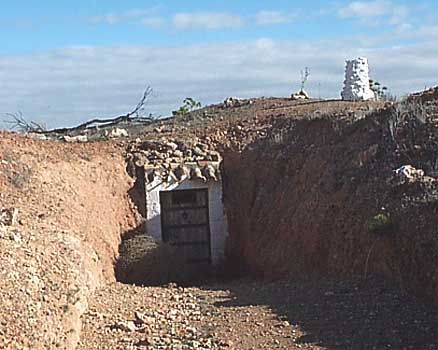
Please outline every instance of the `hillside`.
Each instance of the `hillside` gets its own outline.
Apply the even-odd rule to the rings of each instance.
[[[3,326],[0,335],[0,347],[10,349],[37,349],[70,348],[79,338],[80,327],[79,316],[87,307],[87,299],[94,290],[105,282],[114,281],[113,266],[122,232],[135,224],[134,216],[127,193],[132,182],[125,173],[124,161],[119,146],[112,144],[101,144],[71,145],[50,141],[36,141],[16,134],[0,133],[0,207],[17,211],[16,223],[11,226],[0,226],[1,275],[0,282],[1,306],[0,317]]]
[[[373,102],[311,101],[270,98],[249,100],[234,106],[216,105],[203,108],[183,116],[156,121],[143,125],[120,124],[130,135],[109,140],[104,129],[93,128],[68,133],[70,137],[86,136],[88,142],[72,142],[61,133],[20,135],[6,132],[0,132],[0,206],[3,212],[0,227],[0,325],[0,347],[11,349],[58,349],[127,348],[208,348],[265,349],[296,348],[320,349],[385,348],[389,345],[428,348],[438,345],[436,329],[437,314],[412,296],[417,295],[430,302],[438,302],[438,246],[436,231],[438,224],[438,101],[435,89],[396,105]],[[130,167],[143,160],[152,141],[161,142],[179,141],[192,148],[201,143],[222,154],[223,199],[227,212],[230,236],[227,246],[227,275],[245,280],[221,280],[198,288],[125,286],[115,282],[114,265],[118,258],[120,242],[142,232],[142,220],[134,197],[139,190]],[[391,219],[391,228],[383,232],[370,232],[369,221],[380,213]],[[395,175],[395,170],[407,164],[424,171],[424,175],[408,178]],[[147,321],[138,320],[133,331],[125,330],[126,322],[134,317],[134,310],[147,315]],[[400,321],[392,320],[392,336],[381,334],[384,322],[397,310]],[[318,308],[310,307],[318,300],[328,313],[322,317]],[[360,326],[365,314],[371,326]],[[200,330],[199,337],[190,329],[190,325]],[[155,337],[171,341],[161,344]],[[345,325],[349,316],[355,322]]]
[[[437,107],[435,100],[426,105],[411,102],[371,113],[365,118],[357,120],[346,118],[310,118],[303,120],[280,118],[273,125],[266,139],[260,140],[241,153],[231,152],[224,157],[225,172],[230,180],[225,185],[226,204],[230,214],[230,227],[234,237],[232,251],[238,261],[242,261],[251,271],[267,278],[304,275],[315,272],[325,275],[341,275],[363,274],[367,270],[380,273],[395,280],[405,288],[409,288],[436,301],[438,293],[438,249],[436,237],[437,217],[438,171],[437,156],[438,152]],[[382,235],[370,233],[367,225],[372,218],[379,214],[390,217],[394,228]],[[405,164],[424,171],[424,176],[408,178],[398,177],[395,171]]]

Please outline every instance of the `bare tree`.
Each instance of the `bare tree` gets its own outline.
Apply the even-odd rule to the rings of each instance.
[[[5,115],[8,119],[3,121],[6,123],[11,125],[10,129],[19,131],[20,132],[39,132],[41,133],[46,131],[45,125],[38,123],[34,121],[27,121],[23,116],[22,112],[20,111],[14,113],[5,113]]]
[[[122,122],[126,122],[149,123],[154,121],[155,119],[151,114],[147,117],[139,115],[144,111],[148,98],[153,94],[153,89],[148,85],[143,92],[143,94],[140,100],[134,109],[128,113],[111,118],[98,118],[92,119],[75,127],[67,128],[61,128],[48,130],[38,123],[31,121],[29,122],[24,119],[21,112],[15,113],[6,113],[6,115],[12,119],[5,121],[7,123],[12,124],[12,128],[16,129],[23,132],[27,132],[42,133],[46,134],[51,133],[64,133],[73,132],[86,129],[92,127],[106,126],[106,127],[118,124]]]
[[[301,91],[304,91],[305,84],[307,81],[310,75],[310,69],[307,67],[305,67],[305,69],[300,71],[301,75]]]

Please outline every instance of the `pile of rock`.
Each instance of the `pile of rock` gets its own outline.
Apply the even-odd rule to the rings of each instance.
[[[184,141],[173,139],[164,139],[153,141],[145,141],[137,140],[128,147],[127,162],[131,175],[135,174],[135,167],[144,167],[146,174],[146,179],[148,183],[153,182],[158,176],[162,181],[169,182],[179,182],[185,179],[199,179],[205,181],[213,180],[217,181],[219,177],[219,166],[222,159],[219,152],[215,150],[214,145],[208,137],[202,143],[197,137],[190,140]]]
[[[83,143],[91,141],[97,141],[109,139],[125,138],[129,137],[129,133],[126,129],[118,127],[106,130],[101,130],[96,128],[92,128],[88,129],[83,133],[79,135],[62,135],[58,138],[61,140],[68,143]],[[43,134],[39,134],[47,140],[48,136]],[[35,137],[37,137],[41,139],[40,135]]]
[[[309,99],[309,96],[307,92],[303,90],[298,91],[300,92],[294,93],[291,95],[291,99],[293,100],[305,100]]]
[[[424,171],[421,169],[417,169],[414,167],[410,165],[404,165],[399,168],[395,170],[395,174],[398,178],[401,184],[406,183],[413,183],[423,178],[424,176]]]
[[[236,107],[240,107],[246,105],[250,104],[249,105],[254,103],[254,100],[250,99],[245,99],[229,97],[225,99],[223,103],[223,106],[227,108]]]
[[[106,130],[104,134],[105,134],[106,137],[111,138],[129,137],[129,134],[127,130],[122,128],[115,128],[110,131],[108,131]]]
[[[358,58],[353,60],[346,60],[345,77],[344,86],[343,90],[341,94],[342,99],[348,101],[360,101],[371,100],[375,99],[374,91],[371,90],[369,80],[369,69],[368,62],[367,58],[363,57]]]
[[[79,143],[88,142],[89,140],[88,136],[86,135],[79,135],[75,136],[63,135],[60,139],[68,143]]]
[[[165,288],[144,288],[136,290],[130,286],[115,285],[107,288],[99,306],[98,311],[90,310],[84,315],[84,339],[78,348],[82,350],[93,348],[93,345],[97,344],[106,349],[217,349],[225,347],[213,330],[213,324],[208,325],[207,317],[211,317],[213,309],[195,289],[178,287],[171,283]],[[121,306],[120,299],[124,300]]]
[[[438,203],[438,178],[425,175],[424,170],[416,168],[410,165],[404,165],[393,171],[394,173],[393,183],[397,186],[406,185],[410,187],[410,189],[404,189],[402,197],[402,207],[408,207],[418,205],[424,205],[427,203]]]

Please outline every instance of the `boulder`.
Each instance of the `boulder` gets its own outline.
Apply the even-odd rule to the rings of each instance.
[[[87,135],[83,135],[71,136],[65,135],[61,138],[66,142],[70,143],[83,142],[88,142],[88,137]]]
[[[291,98],[294,100],[306,100],[310,98],[307,92],[303,90],[300,90],[300,91],[291,95]]]
[[[18,211],[16,208],[12,208],[8,209],[6,208],[1,208],[0,213],[0,225],[3,226],[12,226],[16,224],[17,222],[18,215]]]
[[[216,171],[212,165],[208,165],[204,167],[202,172],[203,172],[204,177],[207,179],[213,179],[214,181],[218,181],[216,174]]]
[[[398,178],[401,184],[402,183],[411,183],[415,182],[424,177],[424,171],[421,169],[417,169],[414,167],[410,165],[404,165],[399,168],[395,170],[395,174]]]
[[[166,146],[172,150],[174,151],[178,149],[178,145],[176,143],[172,142],[168,142],[167,144],[166,142]]]
[[[198,167],[196,167],[191,170],[190,176],[192,180],[195,179],[200,179],[204,181],[205,183],[207,180],[207,179],[202,173],[201,169]]]
[[[241,99],[237,98],[229,97],[225,99],[223,103],[224,107],[228,107],[226,108],[233,107],[239,107],[245,104],[245,101]]]
[[[133,332],[137,330],[137,328],[134,322],[132,321],[120,321],[113,326],[114,329],[119,329],[126,332]]]
[[[185,166],[181,165],[177,167],[173,172],[178,180],[178,181],[182,181],[184,178],[189,176],[190,172]]]
[[[180,158],[184,157],[183,156],[183,152],[179,150],[175,150],[172,155],[175,157]]]
[[[128,137],[129,135],[127,130],[126,129],[118,128],[114,128],[116,129],[112,129],[108,136],[109,138],[113,138]]]

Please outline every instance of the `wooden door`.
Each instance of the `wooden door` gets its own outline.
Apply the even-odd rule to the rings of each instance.
[[[211,262],[210,235],[209,219],[208,196],[208,189],[197,189],[195,190],[184,190],[164,191],[160,192],[161,217],[162,235],[163,241],[177,248],[178,252],[186,263],[192,263]]]

